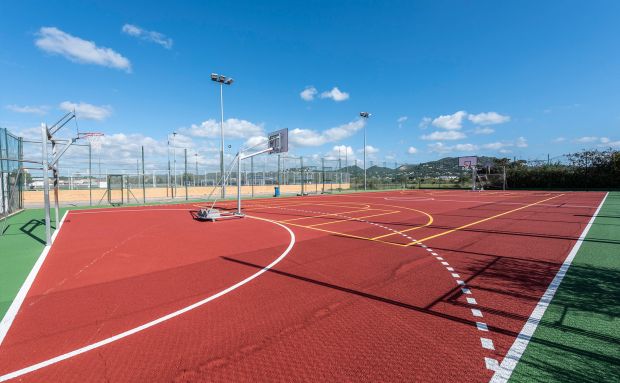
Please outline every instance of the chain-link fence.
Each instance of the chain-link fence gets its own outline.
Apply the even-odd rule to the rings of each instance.
[[[124,200],[129,203],[141,203],[168,200],[202,199],[221,196],[222,175],[219,169],[218,153],[206,159],[184,148],[177,148],[166,156],[152,152],[146,147],[138,147],[134,156],[125,155],[115,158],[108,153],[97,153],[87,144],[74,144],[59,163],[59,174],[60,204],[65,205],[91,205],[108,204],[109,176],[123,176],[123,186],[126,194]],[[225,159],[226,176],[224,180],[226,197],[236,196],[238,185],[244,197],[274,195],[276,185],[283,195],[332,193],[350,188],[350,176],[343,167],[343,161],[329,158],[295,156],[291,154],[262,154],[242,161],[240,173],[233,163],[235,157],[228,155]],[[41,206],[43,202],[43,182],[41,173],[29,172],[23,183],[25,190],[24,201],[27,207]],[[28,154],[36,159],[41,144],[34,140],[26,142]]]
[[[13,213],[18,210],[23,206],[23,197],[22,193],[23,185],[23,174],[22,163],[18,161],[22,159],[22,140],[18,137],[13,135],[6,128],[0,128],[0,219]]]
[[[137,203],[169,200],[202,199],[222,196],[222,178],[219,161],[219,151],[215,150],[200,152],[190,148],[169,147],[168,151],[146,146],[119,149],[108,143],[102,150],[80,141],[70,148],[59,163],[60,204],[65,205],[96,205],[108,203],[108,176],[122,174],[125,195],[124,202]],[[238,174],[233,153],[227,152],[225,156],[225,197],[236,197],[238,185],[244,197],[274,195],[274,188],[278,186],[281,193],[287,195],[333,193],[350,190],[364,190],[364,171],[360,160],[317,156],[298,156],[293,153],[279,154],[263,154],[243,160]],[[610,169],[612,158],[618,158],[617,151],[589,152],[582,155],[574,154],[533,160],[501,159],[490,157],[479,157],[478,181],[484,180],[484,188],[499,189],[531,188],[564,189],[617,188],[620,178]],[[458,168],[458,159],[453,157],[419,164],[401,164],[394,162],[371,160],[366,171],[366,190],[434,188],[472,189],[472,171]],[[12,203],[16,206],[34,207],[43,205],[43,181],[40,172],[27,170],[17,183],[18,190],[24,189],[23,198],[16,195]],[[39,160],[41,155],[41,142],[25,140],[20,144],[17,138],[5,132],[5,137],[11,137],[10,156],[18,156],[23,145],[24,158]],[[3,196],[5,207],[8,202],[10,178],[18,163],[2,163],[5,189]]]

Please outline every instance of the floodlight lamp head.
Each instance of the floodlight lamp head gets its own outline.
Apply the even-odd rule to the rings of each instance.
[[[368,118],[372,115],[370,113],[366,112],[360,112],[360,116],[363,118]]]
[[[212,81],[217,81],[219,76],[215,73],[211,73],[211,75],[210,76]]]
[[[217,81],[221,83],[224,83],[226,79],[226,77],[222,75],[219,75]]]
[[[224,82],[225,84],[230,85],[235,81],[231,78],[227,78]]]

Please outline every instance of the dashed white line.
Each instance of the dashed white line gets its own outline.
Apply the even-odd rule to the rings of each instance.
[[[486,368],[493,371],[497,371],[499,368],[499,364],[497,360],[492,358],[486,357],[485,358],[485,362]]]
[[[495,350],[493,342],[491,339],[480,337],[482,347],[489,350]]]
[[[476,317],[483,317],[483,315],[481,311],[482,310],[476,309],[471,309],[472,315]]]

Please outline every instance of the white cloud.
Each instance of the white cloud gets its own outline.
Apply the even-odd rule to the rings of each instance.
[[[402,128],[403,124],[408,120],[408,117],[406,116],[402,116],[397,119],[398,127],[401,128]]]
[[[430,134],[421,136],[422,140],[431,140],[435,141],[450,140],[457,140],[466,138],[466,135],[464,133],[457,131],[451,130],[449,131],[435,131]]]
[[[320,96],[322,98],[328,98],[333,100],[337,102],[344,101],[348,99],[349,99],[349,93],[344,92],[339,90],[337,86],[331,89],[333,90],[322,92]]]
[[[585,137],[581,137],[574,140],[575,143],[593,143],[599,141],[599,137],[593,136],[583,136]]]
[[[355,152],[351,146],[341,145],[336,145],[327,153],[326,153],[324,157],[329,160],[336,160],[340,158],[343,162],[346,158],[346,160],[351,161],[356,159]]]
[[[524,137],[520,137],[513,141],[509,141],[495,142],[489,143],[482,145],[482,148],[485,149],[498,151],[501,153],[507,153],[511,151],[506,148],[511,148],[515,147],[520,148],[524,148],[528,146],[527,141]]]
[[[600,147],[610,147],[615,148],[619,146],[620,141],[613,141],[607,137],[589,136],[585,136],[573,140],[574,143],[583,144],[596,144]]]
[[[348,137],[349,137],[364,127],[365,123],[364,119],[360,119],[332,128],[322,131],[295,128],[289,132],[289,142],[302,146],[319,146],[326,143],[339,141]]]
[[[432,118],[428,117],[423,117],[420,122],[418,126],[419,128],[424,129],[428,127],[431,123],[432,122]]]
[[[265,136],[264,128],[262,124],[257,125],[249,121],[231,118],[224,121],[224,136],[228,138],[235,138],[248,139],[255,136]],[[185,128],[179,130],[187,134],[192,137],[209,138],[220,137],[220,122],[214,119],[210,119],[202,122],[200,125],[192,124],[190,128]]]
[[[381,150],[377,148],[370,145],[366,145],[366,153],[369,154],[375,154],[379,152]],[[361,151],[363,151],[362,149]]]
[[[482,146],[484,149],[497,150],[501,149],[507,146],[512,146],[512,144],[500,142],[492,142],[494,143],[489,143],[485,144]]]
[[[439,142],[428,145],[430,151],[433,152],[440,153],[445,154],[443,153],[458,152],[466,152],[470,153],[477,150],[478,146],[474,144],[468,144],[470,143],[462,144],[458,144],[453,146],[449,146]]]
[[[268,141],[267,137],[264,135],[256,135],[258,136],[253,136],[248,138],[245,142],[243,146],[246,148],[252,148],[266,144]],[[267,147],[266,145],[265,148]]]
[[[49,108],[48,106],[26,106],[10,105],[6,105],[5,108],[11,111],[18,113],[24,113],[42,115],[46,114]]]
[[[167,49],[171,49],[173,45],[173,40],[170,38],[159,32],[153,31],[149,31],[141,28],[135,25],[129,24],[125,24],[122,28],[122,32],[128,35],[139,38],[143,40],[155,43],[160,45]]]
[[[494,133],[496,131],[492,128],[488,127],[476,127],[474,130],[474,134],[482,135],[486,135]]]
[[[318,92],[316,88],[312,86],[308,86],[310,87],[306,87],[300,94],[300,96],[303,100],[307,101],[313,101],[315,97]]]
[[[124,70],[131,73],[131,63],[127,58],[109,48],[99,47],[92,41],[88,41],[71,35],[54,27],[42,27],[37,34],[38,38],[35,41],[35,45],[39,48],[49,53],[58,54],[74,62],[93,64]]]
[[[441,128],[449,130],[457,130],[462,128],[462,124],[463,120],[468,114],[464,111],[458,111],[451,115],[442,115],[436,118],[432,121],[432,125]]]
[[[63,110],[69,112],[74,111],[79,119],[88,119],[101,121],[104,120],[110,116],[112,112],[111,106],[98,106],[82,102],[78,103],[68,102],[70,101],[64,101],[58,106]]]
[[[551,141],[554,143],[561,143],[566,141],[566,138],[564,137],[558,137],[554,139]]]
[[[411,146],[407,149],[407,153],[410,154],[416,154],[418,151],[418,149],[412,146]]]
[[[478,125],[491,125],[505,123],[510,121],[510,116],[502,115],[496,112],[487,112],[485,113],[480,113],[475,115],[471,114],[468,117],[469,120]]]

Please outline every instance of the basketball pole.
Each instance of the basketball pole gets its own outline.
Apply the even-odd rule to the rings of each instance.
[[[46,241],[46,245],[51,245],[51,233],[50,210],[49,185],[48,170],[49,165],[48,162],[47,141],[48,139],[48,129],[45,123],[41,124],[42,138],[42,161],[43,173],[44,195],[45,224]]]

